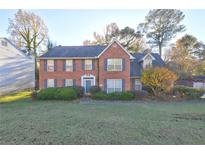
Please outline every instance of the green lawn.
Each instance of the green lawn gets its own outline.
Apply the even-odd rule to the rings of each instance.
[[[72,103],[61,101],[40,101],[22,100],[17,102],[0,104],[0,144],[205,144],[205,102],[196,102],[164,103],[144,102],[130,103],[128,102],[120,103],[92,104],[79,104],[74,102]]]

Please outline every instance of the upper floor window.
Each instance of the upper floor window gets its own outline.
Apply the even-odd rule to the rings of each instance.
[[[50,87],[55,87],[55,83],[54,79],[47,79],[47,85],[48,89]]]
[[[65,86],[73,86],[73,80],[71,79],[66,79],[65,82]]]
[[[47,71],[49,72],[53,72],[54,70],[54,60],[47,60]]]
[[[113,59],[108,59],[107,62],[107,70],[110,71],[122,71],[122,59],[116,58],[111,58]]]
[[[7,46],[7,42],[3,40],[1,42],[2,47],[3,46]]]
[[[73,71],[73,60],[66,60],[66,71]]]
[[[90,60],[85,60],[85,70],[92,70],[92,60],[88,59]]]
[[[152,58],[149,54],[148,57],[147,55],[143,62],[143,68],[148,68],[152,67]]]

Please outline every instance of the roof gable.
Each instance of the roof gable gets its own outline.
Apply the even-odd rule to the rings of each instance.
[[[143,68],[142,65],[142,59],[148,54],[146,53],[136,53],[132,54],[135,59],[131,62],[130,67],[131,67],[130,76],[133,77],[137,77],[141,76],[141,72]],[[154,53],[148,53],[154,58],[153,61],[153,67],[160,66],[160,67],[164,67],[165,65],[165,63],[159,55],[160,54]]]
[[[108,48],[109,50],[109,46],[110,48],[113,43],[117,43],[123,50],[123,52],[124,50],[126,54],[129,54],[127,55],[131,58],[129,59],[134,59],[134,57],[123,47],[117,39],[113,39],[113,40],[102,52],[98,55],[98,59],[104,52],[106,52]]]
[[[18,48],[15,46],[17,45],[15,45],[8,39],[4,37],[1,37],[0,40],[3,40],[7,42],[9,44],[4,48],[6,48],[12,51],[13,52],[15,52],[18,56],[22,56],[29,59],[32,59],[32,57],[28,56]]]

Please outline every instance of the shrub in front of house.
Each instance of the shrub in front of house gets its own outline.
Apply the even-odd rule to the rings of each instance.
[[[57,87],[53,88],[49,88],[40,90],[37,94],[37,99],[44,100],[72,100],[77,99],[77,95],[76,91],[72,88],[68,87]]]
[[[154,68],[149,68],[142,71],[142,75],[141,80],[143,84],[151,89],[153,94],[158,97],[159,96],[165,94],[163,93],[167,93],[171,92],[174,83],[177,79],[177,74],[166,68],[162,67],[156,67]]]
[[[83,97],[84,95],[84,87],[80,86],[74,86],[73,88],[76,92],[77,93],[77,97]]]
[[[91,95],[92,100],[93,99],[100,100],[107,100],[108,98],[107,94],[106,93],[101,91],[102,92],[95,93]]]
[[[100,92],[101,92],[101,88],[98,86],[92,86],[90,89],[90,93],[93,94]]]
[[[94,99],[99,100],[130,100],[134,99],[134,94],[131,92],[118,92],[108,93],[108,94],[104,92],[98,92],[93,94],[90,96]]]
[[[136,90],[138,91],[134,91],[134,94],[137,99],[142,99],[147,97],[148,96],[148,92],[144,90]]]
[[[178,85],[176,86],[175,86],[173,91],[174,95],[181,97],[196,99],[198,99],[204,94],[204,90],[202,89],[197,89],[190,87]]]

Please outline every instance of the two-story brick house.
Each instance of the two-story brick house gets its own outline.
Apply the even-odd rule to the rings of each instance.
[[[145,53],[141,53],[131,54],[124,48],[121,45],[117,40],[112,40],[114,41],[107,46],[94,45],[92,46],[59,46],[55,47],[40,57],[40,62],[39,85],[41,89],[49,87],[78,86],[83,86],[85,89],[85,93],[88,93],[91,86],[96,85],[100,86],[104,91],[108,92],[123,91],[136,90],[140,90],[142,86],[140,81],[141,71],[144,68],[148,66],[165,66],[163,61],[158,54]]]

